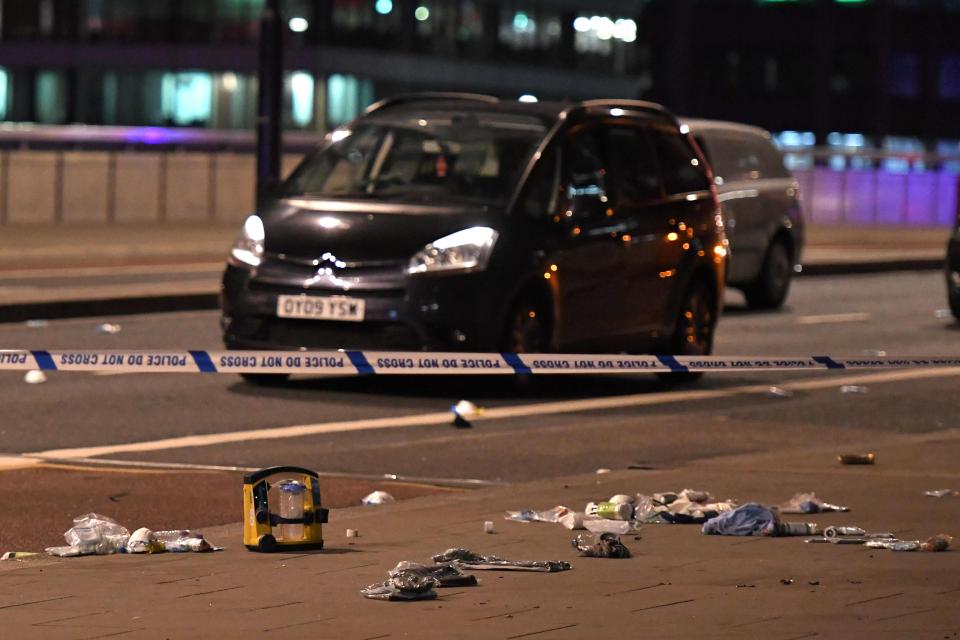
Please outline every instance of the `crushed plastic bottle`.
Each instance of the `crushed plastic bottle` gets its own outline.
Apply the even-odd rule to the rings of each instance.
[[[479,583],[475,576],[465,573],[454,563],[446,563],[427,565],[406,561],[402,561],[387,573],[391,578],[405,572],[411,572],[425,577],[434,578],[437,582],[437,586],[441,588],[450,587],[475,586]]]
[[[923,494],[926,496],[937,498],[941,498],[953,496],[960,495],[960,492],[950,489],[939,489],[935,490],[924,491]]]
[[[51,547],[46,550],[52,555],[64,556],[89,555],[93,554],[102,555],[117,553],[125,550],[126,544],[130,537],[129,531],[111,518],[95,513],[88,513],[74,519],[73,526],[63,534],[68,547]]]
[[[629,550],[620,540],[618,535],[611,533],[579,533],[572,541],[572,546],[578,550],[581,556],[603,558],[628,558],[632,555]]]
[[[527,509],[519,511],[506,511],[503,519],[520,522],[544,522],[555,523],[560,522],[561,518],[572,511],[564,506],[559,505],[551,509],[543,511],[536,511],[531,509]]]

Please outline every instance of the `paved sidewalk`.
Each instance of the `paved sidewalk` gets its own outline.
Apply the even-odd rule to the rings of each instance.
[[[717,495],[776,505],[798,491],[814,491],[824,500],[851,506],[851,513],[787,517],[792,521],[859,525],[871,531],[892,531],[910,540],[940,533],[960,534],[960,497],[938,499],[922,496],[923,490],[959,486],[960,430],[925,435],[893,437],[862,444],[878,454],[875,466],[840,466],[835,446],[702,460],[679,469],[615,472],[416,499],[383,507],[334,510],[325,531],[325,552],[261,555],[242,548],[240,524],[206,530],[207,537],[227,548],[222,553],[41,559],[0,563],[0,607],[5,637],[57,638],[146,637],[236,637],[246,632],[288,637],[296,633],[347,639],[398,638],[621,638],[868,637],[955,638],[960,634],[960,553],[897,553],[852,545],[804,544],[801,538],[735,538],[702,536],[697,526],[668,525],[645,526],[641,539],[623,538],[635,557],[623,560],[579,558],[569,544],[574,535],[559,525],[505,522],[503,510],[564,504],[573,507],[614,494],[699,488]],[[452,546],[515,559],[554,559],[572,561],[573,570],[555,574],[478,572],[480,586],[441,590],[438,600],[412,603],[377,602],[360,597],[359,588],[384,579],[386,571],[402,560],[424,561]],[[496,534],[483,533],[485,520],[494,521]],[[360,538],[344,538],[345,528],[359,529]]]

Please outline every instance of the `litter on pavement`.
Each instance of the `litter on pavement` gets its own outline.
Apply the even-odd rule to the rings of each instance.
[[[437,586],[441,588],[450,587],[475,586],[479,583],[475,576],[463,572],[461,568],[455,563],[444,563],[429,565],[405,561],[401,561],[389,572],[389,576],[394,577],[405,572],[411,572],[425,577],[434,578],[437,582]]]
[[[39,384],[43,383],[47,381],[47,376],[43,371],[37,370],[31,370],[26,373],[24,377],[24,381],[29,384]]]
[[[10,551],[8,552],[4,552],[2,556],[0,556],[0,560],[6,561],[9,560],[18,560],[39,555],[39,554],[35,552],[17,551]]]
[[[137,529],[132,536],[127,529],[109,517],[94,513],[88,513],[74,519],[73,526],[63,534],[68,545],[47,548],[46,552],[51,555],[63,557],[72,557],[86,555],[103,555],[122,553],[204,552],[220,550],[204,539],[202,534],[185,530],[164,531],[154,532],[145,528]]]
[[[946,534],[939,534],[929,538],[923,542],[916,540],[908,541],[896,539],[882,539],[868,540],[865,544],[866,547],[874,549],[887,549],[893,551],[907,552],[912,551],[937,552],[945,551],[949,548],[953,541],[953,537]]]
[[[780,387],[774,386],[770,386],[765,394],[769,397],[789,398],[794,395],[792,391]]]
[[[572,541],[572,546],[578,550],[581,556],[603,558],[628,558],[632,555],[629,550],[620,540],[618,535],[611,533],[579,533]]]
[[[372,506],[393,503],[397,500],[392,495],[384,491],[375,491],[362,498],[361,503],[365,506]]]
[[[460,428],[468,428],[472,426],[470,420],[482,414],[484,409],[467,400],[461,400],[450,408],[454,416],[453,425]]]
[[[449,549],[443,553],[433,556],[432,560],[436,563],[442,563],[455,562],[460,568],[479,570],[508,570],[546,572],[556,572],[568,570],[572,568],[570,564],[564,561],[534,560],[509,560],[491,555],[481,555],[465,549]]]
[[[869,392],[869,388],[865,386],[855,385],[843,385],[840,389],[841,393],[848,394],[860,394]]]
[[[951,497],[952,496],[960,495],[960,492],[950,489],[938,489],[936,490],[930,490],[922,492],[926,496],[937,498]]]
[[[107,323],[103,323],[96,326],[96,333],[107,334],[112,335],[120,333],[122,327],[118,324]]]
[[[438,585],[438,581],[431,577],[421,575],[413,571],[402,571],[392,575],[382,583],[370,585],[360,590],[363,596],[370,599],[394,601],[410,601],[435,599],[437,595],[435,589]]]
[[[778,519],[774,512],[760,504],[751,502],[743,505],[733,510],[722,513],[704,523],[702,527],[702,533],[712,535],[743,536],[771,536],[776,534]]]
[[[721,501],[716,499],[707,491],[688,489],[684,489],[678,492],[665,492],[648,495],[638,494],[636,498],[635,520],[647,524],[669,523],[676,524],[701,524],[725,512],[731,511],[737,507],[736,501],[729,499]]]
[[[49,321],[44,319],[29,319],[24,323],[27,327],[32,328],[43,328],[49,326]]]
[[[871,465],[875,463],[876,458],[876,454],[872,452],[867,453],[857,454],[842,454],[838,456],[838,463],[845,465]]]
[[[789,500],[779,507],[780,512],[790,514],[803,513],[807,514],[811,513],[830,512],[849,512],[849,507],[827,503],[819,499],[813,491],[808,493],[797,493]]]

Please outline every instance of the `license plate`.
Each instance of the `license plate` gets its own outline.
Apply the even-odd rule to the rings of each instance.
[[[277,317],[292,318],[359,322],[364,320],[365,306],[365,301],[361,299],[342,296],[318,297],[299,295],[279,295],[277,301]]]

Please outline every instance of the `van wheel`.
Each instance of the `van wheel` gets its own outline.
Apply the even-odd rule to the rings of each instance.
[[[549,319],[543,303],[529,298],[522,298],[513,307],[508,317],[503,346],[504,351],[510,353],[542,353],[549,350]]]
[[[713,295],[708,287],[702,282],[693,282],[686,294],[680,307],[676,326],[670,347],[671,355],[695,356],[702,355],[709,355],[712,351],[713,338],[716,322],[714,311]],[[702,371],[691,373],[661,373],[657,376],[666,384],[686,383],[702,377]]]
[[[266,387],[278,387],[284,385],[289,378],[289,374],[273,374],[251,373],[242,373],[240,375],[244,381],[255,386]]]
[[[749,307],[756,309],[773,309],[781,307],[786,298],[790,285],[793,271],[788,248],[782,240],[775,239],[768,248],[761,272],[756,281],[742,289]]]

